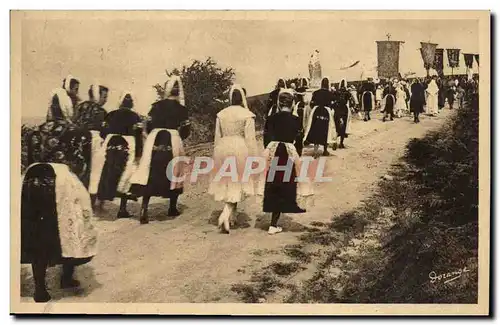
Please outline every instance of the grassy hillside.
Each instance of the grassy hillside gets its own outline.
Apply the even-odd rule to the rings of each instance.
[[[289,298],[290,302],[405,303],[475,303],[477,299],[478,215],[478,99],[474,94],[465,108],[457,112],[450,123],[437,132],[432,132],[422,139],[414,139],[408,144],[406,155],[392,170],[393,179],[381,181],[378,193],[358,209],[336,219],[330,226],[332,232],[340,229],[347,233],[360,232],[378,219],[386,218],[393,226],[381,235],[381,247],[365,250],[362,255],[344,262],[348,269],[339,278],[326,272],[335,262],[342,259],[335,247],[315,276],[304,285],[304,290]],[[449,281],[458,274],[447,275],[465,268],[469,271],[455,280]],[[441,278],[432,280],[443,273]]]
[[[330,223],[312,223],[299,238],[299,244],[285,246],[285,253],[292,258],[292,262],[276,262],[254,272],[249,283],[234,284],[232,288],[244,302],[255,303],[265,300],[281,289],[280,300],[289,303],[473,303],[477,302],[478,276],[478,126],[479,109],[477,95],[471,95],[466,106],[462,109],[455,111],[450,121],[438,131],[430,132],[423,138],[411,140],[407,146],[405,155],[391,169],[388,176],[381,180],[375,193],[355,209],[333,217]],[[288,281],[303,269],[309,269],[311,275],[295,283]]]

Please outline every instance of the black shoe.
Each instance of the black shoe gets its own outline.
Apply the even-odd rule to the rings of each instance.
[[[339,149],[344,149],[345,147],[343,143],[342,142],[339,146]]]
[[[46,289],[43,290],[37,291],[36,290],[33,297],[35,302],[39,303],[43,303],[47,302],[51,300],[51,296],[50,295]]]
[[[180,215],[181,213],[176,209],[178,208],[169,208],[168,212],[168,216],[171,217],[176,217]]]
[[[148,211],[145,209],[141,209],[140,214],[140,224],[148,224],[149,222]]]
[[[330,152],[329,154],[328,150],[325,149],[322,154],[322,156],[330,156]]]
[[[332,150],[335,150],[333,151],[337,150],[337,143],[334,143],[332,146]]]
[[[385,122],[386,121],[386,117],[383,117],[382,121]]]
[[[133,217],[132,215],[128,213],[128,211],[124,210],[126,211],[119,211],[117,215],[117,218],[120,219],[125,218],[129,218]]]
[[[63,289],[76,288],[80,287],[80,282],[77,280],[72,278],[70,279],[66,279],[62,278],[60,284],[61,288]]]
[[[305,213],[306,211],[306,210],[299,207],[300,206],[295,206],[290,213]]]

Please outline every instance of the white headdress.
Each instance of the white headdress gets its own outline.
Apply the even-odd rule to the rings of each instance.
[[[72,80],[74,80],[78,81],[79,80],[71,75],[69,75],[64,79],[62,88],[68,91],[70,90],[70,85]]]
[[[175,84],[178,83],[179,90],[179,94],[177,97],[178,102],[183,106],[185,106],[185,100],[183,87],[182,82],[180,76],[174,75],[169,78],[169,79],[165,84],[165,96],[168,97],[170,96]]]
[[[248,106],[246,97],[242,87],[238,84],[233,84],[231,87],[229,94],[229,99],[230,105],[233,105],[232,99],[233,97],[233,93],[237,90],[240,94],[242,98],[242,101],[243,107],[248,109]]]
[[[344,87],[345,89],[349,89],[347,82],[347,79],[346,78],[342,78],[339,84],[339,90],[341,87],[343,81],[344,83]]]
[[[119,108],[121,107],[124,101],[126,96],[128,95],[133,99],[134,97],[131,91],[126,91],[122,92],[119,98],[118,107]]]
[[[101,85],[97,82],[96,82],[91,85],[90,86],[90,91],[92,95],[92,98],[89,98],[89,100],[94,100],[92,101],[98,102],[100,99],[100,87],[103,85]]]
[[[279,78],[278,80],[277,87],[280,83],[280,81],[282,81],[284,85],[284,88],[286,88],[286,80],[283,78]]]
[[[49,107],[51,107],[54,95],[58,97],[59,106],[65,117],[70,118],[73,116],[73,104],[70,97],[68,95],[66,90],[62,88],[57,88],[52,91],[50,96]],[[52,116],[51,110],[49,110],[49,116]]]
[[[292,104],[289,108],[293,114],[293,115],[298,116],[297,112],[297,108],[295,104],[295,100],[294,93],[292,89],[284,88],[280,90],[278,97],[277,107],[279,111],[281,110],[280,103],[279,99],[280,95],[286,93],[292,96]]]

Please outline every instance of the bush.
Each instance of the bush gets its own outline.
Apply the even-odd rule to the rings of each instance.
[[[217,113],[228,105],[229,101],[229,90],[232,85],[235,74],[235,70],[231,68],[222,69],[215,60],[209,57],[204,61],[195,60],[188,66],[184,66],[180,69],[175,69],[166,72],[168,76],[175,75],[179,75],[183,83],[185,96],[186,106],[189,111],[192,124],[192,131],[191,135],[186,142],[190,145],[213,141],[214,136],[215,122]],[[256,114],[256,128],[259,129],[262,127],[266,110],[264,105],[268,95],[249,97],[248,102],[250,110]],[[164,90],[162,86],[158,84],[154,86],[159,94]]]

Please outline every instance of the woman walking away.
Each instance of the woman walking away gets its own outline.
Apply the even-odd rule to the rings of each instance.
[[[371,120],[370,113],[373,110],[376,105],[375,96],[375,85],[371,82],[368,80],[362,83],[362,93],[361,100],[362,110],[364,115],[363,119],[365,122]]]
[[[321,89],[317,90],[313,93],[310,105],[312,109],[308,117],[305,133],[305,142],[314,144],[314,156],[319,157],[318,150],[320,144],[324,146],[323,156],[329,156],[328,148],[328,144],[333,143],[337,137],[335,130],[335,126],[333,116],[334,95],[330,90],[330,84],[329,79],[325,77],[321,83]]]
[[[425,99],[425,91],[424,87],[422,83],[415,79],[412,84],[411,86],[410,109],[412,113],[413,111],[414,116],[414,120],[415,124],[420,122],[419,117],[419,113],[423,113],[424,109]]]
[[[392,120],[393,122],[394,114],[394,109],[396,102],[396,91],[394,88],[392,83],[389,83],[388,87],[384,90],[384,108],[383,106],[384,114],[383,121],[384,123],[389,116],[391,122]]]
[[[134,106],[133,98],[130,93],[125,93],[119,102],[119,108],[107,114],[101,136],[105,139],[97,157],[98,161],[95,165],[97,170],[91,174],[89,192],[101,201],[107,200],[112,201],[117,197],[121,198],[120,207],[116,218],[127,218],[131,217],[127,210],[127,199],[137,200],[137,198],[130,193],[130,180],[136,168],[136,159],[142,155],[142,123],[138,114],[132,110]]]
[[[406,93],[403,88],[403,86],[399,83],[396,88],[396,105],[395,103],[396,116],[399,118],[403,117],[406,112]]]
[[[181,79],[177,76],[172,76],[165,85],[164,98],[154,103],[148,115],[147,130],[149,134],[146,140],[142,156],[137,170],[132,177],[130,181],[132,185],[130,190],[133,195],[143,197],[140,218],[141,225],[149,223],[148,208],[150,196],[170,198],[170,203],[167,216],[173,217],[181,215],[177,207],[178,196],[183,193],[183,184],[179,182],[173,182],[168,173],[173,172],[172,176],[181,177],[184,172],[183,162],[177,162],[171,171],[167,167],[174,157],[184,156],[184,149],[182,140],[186,139],[190,133],[190,126],[188,118],[188,111],[184,103],[184,94]]]
[[[35,285],[34,302],[48,302],[51,298],[46,286],[46,273],[47,267],[62,265],[61,288],[74,288],[79,286],[80,282],[74,279],[74,271],[76,266],[88,263],[97,252],[97,233],[92,218],[92,211],[89,194],[83,184],[70,170],[68,165],[60,163],[35,163],[29,167],[22,182],[21,209],[21,263],[31,263]]]
[[[299,206],[297,202],[298,196],[307,197],[313,195],[311,183],[297,183],[296,178],[300,174],[299,158],[298,154],[293,143],[300,129],[300,119],[291,113],[294,106],[293,94],[288,90],[283,90],[279,95],[279,112],[272,117],[269,122],[269,130],[272,141],[268,145],[264,153],[269,168],[266,173],[261,173],[259,181],[259,195],[263,196],[263,211],[271,213],[272,215],[270,226],[267,232],[271,235],[281,232],[282,228],[278,226],[278,221],[282,213],[302,213],[307,212]],[[274,166],[280,167],[279,170],[272,171]],[[287,171],[281,170],[285,167],[290,169]],[[276,163],[271,163],[272,159]]]
[[[79,88],[80,83],[78,79],[73,77],[70,75],[64,79],[62,87],[54,90],[51,95],[51,99],[47,113],[46,117],[46,121],[66,120],[71,123],[74,114],[74,110],[79,100],[78,96]]]
[[[334,119],[336,131],[337,135],[340,137],[340,141],[339,148],[341,149],[345,148],[344,143],[344,139],[348,136],[347,131],[349,127],[350,121],[350,116],[349,99],[350,95],[347,89],[347,83],[344,78],[339,84],[339,88],[334,94]]]
[[[248,180],[241,179],[241,173],[237,171],[243,171],[248,157],[256,156],[257,152],[257,146],[255,132],[255,116],[248,108],[246,98],[242,89],[239,85],[233,85],[230,91],[230,106],[220,111],[217,115],[215,132],[214,151],[213,157],[214,163],[214,177],[209,187],[209,194],[213,195],[215,200],[225,202],[224,208],[218,219],[218,224],[219,228],[229,234],[230,224],[236,212],[237,204],[244,200],[245,196],[255,195],[254,179],[250,177]],[[232,177],[222,176],[221,172],[227,172],[229,168],[229,173],[238,175],[236,180]]]

